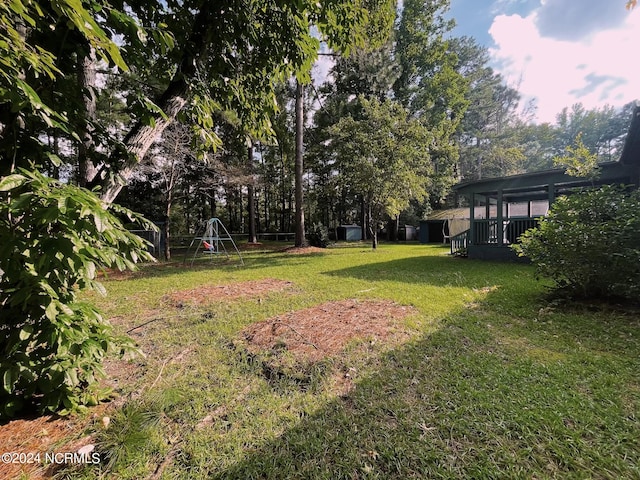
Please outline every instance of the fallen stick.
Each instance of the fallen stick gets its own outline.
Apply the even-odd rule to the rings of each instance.
[[[306,340],[306,338],[293,327],[291,325],[281,321],[275,321],[274,324],[280,324],[285,326],[289,328],[301,338],[302,342],[309,345],[313,347],[317,350],[319,349],[315,344]]]

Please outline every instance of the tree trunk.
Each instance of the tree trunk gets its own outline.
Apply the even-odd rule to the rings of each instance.
[[[267,232],[271,231],[270,199],[271,199],[269,184],[269,182],[265,182],[264,187],[264,201],[263,205],[264,225],[264,231]],[[265,166],[266,161],[265,160],[263,149],[263,143],[258,143],[259,148],[259,152],[262,166],[262,172],[266,171]]]
[[[296,83],[296,100],[295,109],[296,113],[295,160],[295,247],[301,247],[306,245],[304,218],[304,209],[303,204],[304,200],[303,191],[303,136],[304,122],[303,99],[303,86],[298,80]]]
[[[217,217],[216,194],[216,189],[212,189],[210,195],[209,194],[210,200],[210,218],[215,218]]]
[[[124,159],[124,166],[118,171],[116,176],[108,175],[105,168],[101,170],[100,177],[103,182],[101,199],[108,204],[112,203],[131,177],[135,169],[155,140],[172,122],[187,102],[188,86],[182,77],[178,80],[173,81],[163,95],[158,105],[162,109],[166,116],[157,118],[154,125],[139,123],[126,135],[123,141],[125,147],[123,152],[118,152]]]
[[[253,181],[253,146],[248,146],[248,167],[251,179],[247,188],[248,190],[248,214],[249,218],[248,225],[248,243],[257,243],[256,214],[255,195]]]
[[[279,150],[280,152],[280,160],[281,164],[280,175],[280,189],[281,187],[280,196],[280,224],[279,229],[281,233],[285,233],[286,198],[285,179],[285,159],[283,149],[282,145]]]
[[[123,140],[124,149],[112,153],[110,164],[122,163],[122,168],[116,172],[109,172],[109,165],[104,165],[97,174],[94,183],[101,182],[102,186],[102,192],[101,199],[108,204],[113,202],[119,193],[129,180],[138,164],[142,161],[146,153],[155,140],[175,119],[177,115],[184,107],[188,100],[190,79],[196,75],[198,70],[198,58],[203,53],[209,28],[210,9],[214,2],[204,2],[195,17],[190,36],[175,75],[164,92],[156,103],[159,108],[163,110],[164,115],[156,114],[153,122],[141,121],[135,124]]]
[[[377,249],[378,244],[377,219],[375,222],[372,217],[372,213],[371,204],[369,203],[367,212],[369,229],[371,235],[372,243],[372,249]]]
[[[264,207],[263,211],[264,219],[264,231],[267,232],[271,231],[271,217],[269,207],[271,199],[270,191],[267,185],[265,185],[264,190],[263,207]]]
[[[234,212],[233,207],[235,200],[232,194],[232,190],[234,189],[230,186],[226,188],[225,187],[226,199],[227,211],[229,219],[227,226],[230,231],[234,231],[235,224],[234,217]]]
[[[92,157],[95,151],[95,142],[93,136],[94,127],[93,123],[96,119],[96,97],[95,93],[96,83],[96,65],[97,61],[95,49],[87,45],[89,50],[87,55],[82,58],[78,65],[78,80],[81,96],[81,101],[84,108],[84,117],[79,134],[81,141],[78,148],[78,184],[82,187],[88,187],[97,175],[98,169]]]
[[[364,196],[361,199],[360,210],[361,232],[361,236],[363,241],[367,239],[368,234],[367,221],[366,211],[365,208],[366,208]]]
[[[164,256],[166,261],[169,261],[171,259],[170,242],[170,206],[168,206],[165,215],[163,229],[163,233],[165,238],[164,247]]]
[[[171,256],[170,249],[170,218],[174,197],[174,191],[177,172],[175,168],[175,158],[172,164],[172,168],[166,182],[166,196],[164,218],[163,233],[165,238],[164,249],[164,254],[165,260],[169,261]]]

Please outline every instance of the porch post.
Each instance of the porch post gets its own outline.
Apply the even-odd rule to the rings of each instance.
[[[501,247],[504,243],[504,234],[503,211],[503,191],[498,189],[497,196],[497,203],[496,232],[498,244]]]
[[[549,209],[555,200],[555,185],[554,183],[550,183],[548,186],[548,193]]]
[[[470,195],[470,223],[469,238],[467,239],[467,243],[470,244],[474,243],[475,235],[475,223],[474,219],[475,215],[475,194],[472,192]]]

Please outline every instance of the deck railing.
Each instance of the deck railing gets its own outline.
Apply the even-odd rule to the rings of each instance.
[[[467,249],[468,243],[469,230],[466,230],[450,238],[450,253],[453,255],[457,255],[466,256]]]
[[[497,245],[501,244],[508,245],[517,242],[519,237],[526,231],[537,226],[538,222],[537,218],[525,217],[527,218],[512,218],[504,219],[501,223],[494,219],[477,219],[473,221],[473,236],[472,243],[476,245]]]

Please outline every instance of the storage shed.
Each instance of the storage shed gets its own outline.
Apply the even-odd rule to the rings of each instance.
[[[362,228],[358,225],[340,225],[337,229],[337,240],[350,241],[358,241],[362,240]]]
[[[438,210],[433,212],[424,220],[420,221],[420,230],[419,239],[421,243],[446,243],[451,237],[469,229],[470,222],[469,217],[469,208],[453,208],[455,209]]]
[[[411,241],[417,239],[417,228],[412,225],[402,225],[398,230],[398,236],[399,240],[404,241]]]

